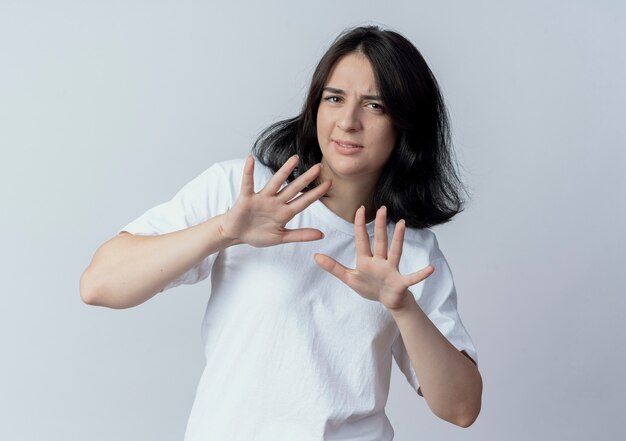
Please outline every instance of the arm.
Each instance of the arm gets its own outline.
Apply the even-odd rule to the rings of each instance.
[[[119,309],[134,307],[150,299],[172,280],[181,275],[210,255],[236,243],[235,240],[227,238],[222,234],[221,223],[225,215],[219,215],[201,224],[179,231],[156,236],[138,236],[124,232],[104,243],[96,252],[90,264],[80,278],[80,294],[83,301],[88,304]]]
[[[433,413],[445,420],[463,427],[469,427],[478,416],[481,407],[482,381],[480,373],[470,358],[455,348],[440,332],[421,309],[411,293],[407,291],[404,305],[390,311],[398,326],[412,365],[420,381],[420,387],[427,402]]]
[[[289,242],[319,240],[324,236],[321,231],[308,228],[292,230],[284,228],[287,222],[329,190],[330,180],[298,196],[299,192],[316,179],[320,172],[320,165],[314,166],[282,189],[280,187],[298,163],[297,157],[292,157],[278,170],[261,191],[255,193],[253,173],[254,161],[250,155],[244,166],[240,195],[232,208],[227,212],[211,218],[200,224],[178,231],[157,236],[137,236],[127,233],[123,233],[103,244],[96,252],[92,261],[80,278],[80,295],[85,303],[113,308],[129,308],[140,304],[151,298],[168,284],[210,255],[232,245],[244,243],[257,247],[265,247]]]
[[[315,259],[318,265],[341,280],[366,299],[380,302],[390,311],[398,326],[413,367],[419,380],[423,395],[432,411],[440,418],[466,428],[473,423],[480,411],[482,388],[482,380],[475,365],[443,336],[418,305],[408,288],[424,280],[433,273],[434,267],[430,265],[416,272],[402,276],[398,269],[401,256],[405,227],[404,221],[397,222],[389,252],[387,248],[386,207],[379,209],[376,216],[373,254],[365,224],[365,210],[362,206],[355,214],[356,269],[349,269],[327,255],[316,254]]]

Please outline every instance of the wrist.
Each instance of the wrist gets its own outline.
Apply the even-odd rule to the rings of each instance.
[[[391,308],[387,308],[390,312],[394,318],[402,318],[408,314],[412,314],[416,309],[420,309],[415,298],[411,292],[407,288],[403,299],[397,307]]]
[[[227,228],[225,228],[226,214],[222,214],[215,217],[214,219],[217,223],[217,228],[219,240],[224,246],[224,248],[243,243],[243,242],[229,234]]]

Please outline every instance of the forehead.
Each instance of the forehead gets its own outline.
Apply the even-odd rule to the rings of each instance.
[[[378,94],[378,88],[371,63],[365,55],[358,53],[350,53],[339,59],[332,68],[324,85],[337,88],[347,91],[356,90],[361,93],[374,94]]]

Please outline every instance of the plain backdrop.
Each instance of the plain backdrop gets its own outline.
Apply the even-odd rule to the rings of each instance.
[[[457,157],[473,200],[451,223],[433,228],[455,275],[461,316],[476,345],[485,387],[481,417],[466,430],[436,418],[395,366],[387,410],[398,440],[526,440],[530,439],[611,440],[623,437],[626,302],[624,297],[626,174],[624,107],[626,100],[626,5],[620,1],[317,1],[313,2],[91,1],[0,1],[0,215],[2,291],[0,314],[0,440],[181,441],[203,364],[200,324],[209,294],[209,281],[170,290],[135,308],[122,311],[84,305],[79,298],[79,278],[99,245],[150,207],[168,200],[186,183],[216,161],[245,156],[259,132],[272,122],[298,114],[315,64],[340,31],[359,24],[377,24],[401,32],[418,47],[438,79],[449,108]]]

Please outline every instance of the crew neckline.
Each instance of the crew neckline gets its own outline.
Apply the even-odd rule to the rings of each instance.
[[[318,199],[311,204],[310,207],[311,211],[319,218],[330,226],[342,232],[351,236],[354,236],[354,224],[347,221],[336,214],[325,205],[322,201]],[[366,228],[369,236],[373,236],[375,220],[373,220],[366,224]]]
[[[350,236],[354,236],[354,224],[347,221],[336,214],[331,210],[319,199],[313,202],[308,208],[316,217],[332,227]],[[263,169],[266,176],[263,180],[265,186],[272,177],[274,173],[269,167],[262,164],[255,155],[255,167],[257,163],[263,167],[258,167]],[[374,229],[375,219],[365,225],[369,236],[374,236]],[[289,183],[286,181],[281,185],[281,189]],[[297,196],[301,196],[303,192],[298,192]]]

